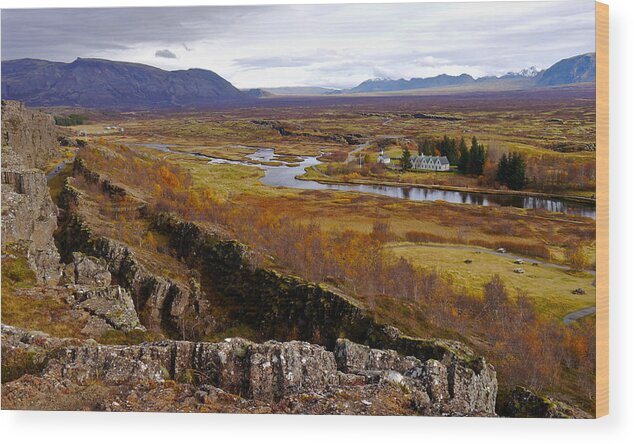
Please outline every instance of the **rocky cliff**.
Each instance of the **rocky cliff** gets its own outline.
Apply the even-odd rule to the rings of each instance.
[[[2,147],[12,147],[14,152],[20,157],[22,166],[26,168],[33,168],[44,169],[52,159],[59,156],[57,148],[57,130],[51,115],[25,107],[22,103],[16,101],[2,100]]]
[[[60,204],[65,213],[61,227],[57,236],[65,261],[69,261],[78,251],[102,260],[108,271],[125,290],[131,294],[135,308],[147,328],[156,332],[165,332],[179,338],[183,338],[187,323],[194,323],[198,326],[196,332],[187,331],[187,337],[204,335],[215,321],[208,313],[208,304],[202,297],[199,284],[191,277],[187,285],[151,272],[141,263],[127,245],[105,237],[95,235],[87,222],[71,209],[81,203],[81,193],[67,181],[60,197]],[[122,189],[107,183],[103,187],[116,193],[122,193]]]
[[[22,351],[28,350],[33,362],[31,375],[5,385],[3,392],[3,405],[9,408],[20,408],[25,399],[18,394],[30,388],[30,403],[36,403],[48,394],[37,391],[37,387],[48,387],[50,383],[67,388],[63,396],[67,397],[97,383],[101,386],[122,388],[126,392],[146,384],[162,384],[173,380],[182,390],[194,393],[193,404],[204,404],[221,393],[235,395],[231,403],[248,412],[248,406],[259,405],[284,411],[294,404],[292,413],[416,414],[458,416],[466,415],[489,416],[494,415],[489,398],[483,398],[481,390],[467,375],[432,359],[423,362],[413,357],[402,356],[391,350],[377,350],[342,339],[338,340],[334,353],[316,345],[300,341],[255,343],[239,338],[229,338],[219,343],[167,341],[130,346],[104,346],[90,342],[53,338],[44,334],[2,325],[3,356],[10,361],[16,361]],[[147,404],[139,410],[148,410]],[[386,398],[393,397],[391,404]]]
[[[53,240],[53,233],[57,226],[57,210],[51,199],[44,172],[40,168],[44,167],[57,153],[56,134],[52,117],[43,113],[29,110],[18,102],[2,101],[2,169],[1,173],[2,191],[2,250],[26,255],[30,265],[36,273],[39,282],[55,283],[59,276],[59,256]]]

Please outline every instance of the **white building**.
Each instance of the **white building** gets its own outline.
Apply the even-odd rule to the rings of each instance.
[[[378,163],[383,164],[389,164],[391,161],[390,157],[384,154],[383,150],[382,149],[378,157]]]
[[[446,156],[429,156],[424,155],[420,156],[415,156],[411,158],[412,169],[415,170],[448,171],[450,168],[450,164]]]

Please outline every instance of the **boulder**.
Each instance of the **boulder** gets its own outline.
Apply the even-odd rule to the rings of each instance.
[[[94,289],[79,289],[75,294],[75,308],[81,309],[102,320],[113,328],[124,332],[128,332],[135,329],[146,330],[139,321],[132,298],[128,292],[119,286],[111,286]]]
[[[79,252],[72,252],[73,261],[63,270],[63,276],[72,283],[79,285],[98,287],[106,287],[110,286],[111,280],[111,274],[107,269],[107,263],[102,259],[87,256]]]
[[[521,386],[517,386],[507,393],[499,400],[498,407],[498,413],[502,416],[518,418],[592,418],[585,412],[560,401],[556,401],[548,397],[539,394]]]

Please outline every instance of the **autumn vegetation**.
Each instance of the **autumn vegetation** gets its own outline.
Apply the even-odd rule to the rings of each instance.
[[[494,365],[505,385],[523,384],[540,390],[561,392],[592,408],[594,388],[594,321],[590,319],[567,326],[558,319],[546,318],[539,313],[533,301],[522,292],[506,286],[497,275],[478,291],[469,292],[455,286],[437,270],[423,269],[405,259],[384,254],[384,244],[399,239],[420,242],[437,240],[432,233],[410,231],[404,236],[395,233],[387,221],[376,220],[369,233],[346,229],[324,229],[318,221],[293,217],[273,206],[241,205],[237,200],[221,194],[211,186],[203,186],[195,181],[187,170],[175,163],[135,151],[124,146],[103,144],[82,149],[79,155],[90,169],[102,172],[131,190],[135,196],[147,202],[152,212],[172,212],[187,220],[213,225],[252,247],[256,254],[256,264],[270,264],[308,279],[337,286],[365,303],[379,318],[388,317],[409,334],[421,335],[451,332],[483,352]],[[120,201],[106,212],[120,228],[120,235],[144,248],[166,250],[147,222],[136,211],[126,212]],[[584,252],[570,248],[566,255],[574,269],[582,269],[588,264],[580,258]],[[525,253],[543,257],[551,254],[543,245]],[[130,231],[127,226],[137,227]]]

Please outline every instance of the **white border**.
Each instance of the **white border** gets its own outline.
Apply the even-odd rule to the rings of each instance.
[[[254,444],[291,442],[302,443],[416,443],[434,439],[443,443],[524,443],[573,442],[577,443],[630,442],[634,434],[634,411],[632,335],[631,321],[634,314],[634,295],[631,290],[631,257],[634,248],[632,224],[634,212],[626,197],[634,188],[634,150],[630,128],[634,117],[630,108],[634,98],[631,76],[634,71],[634,63],[630,55],[634,42],[634,3],[629,0],[605,0],[610,4],[611,84],[611,112],[610,149],[612,158],[610,175],[611,290],[610,331],[611,347],[610,416],[597,420],[553,420],[450,418],[417,418],[309,417],[305,416],[178,414],[47,412],[17,412],[1,411],[0,416],[0,439],[5,443],[109,443],[179,443],[199,442],[222,443],[249,442]],[[65,1],[0,0],[0,8],[116,6],[175,6],[179,2],[154,0]],[[185,5],[300,3],[339,3],[331,0],[311,1],[286,1],[238,0],[212,1],[184,0]],[[361,1],[350,0],[349,3],[378,3],[371,0]]]

